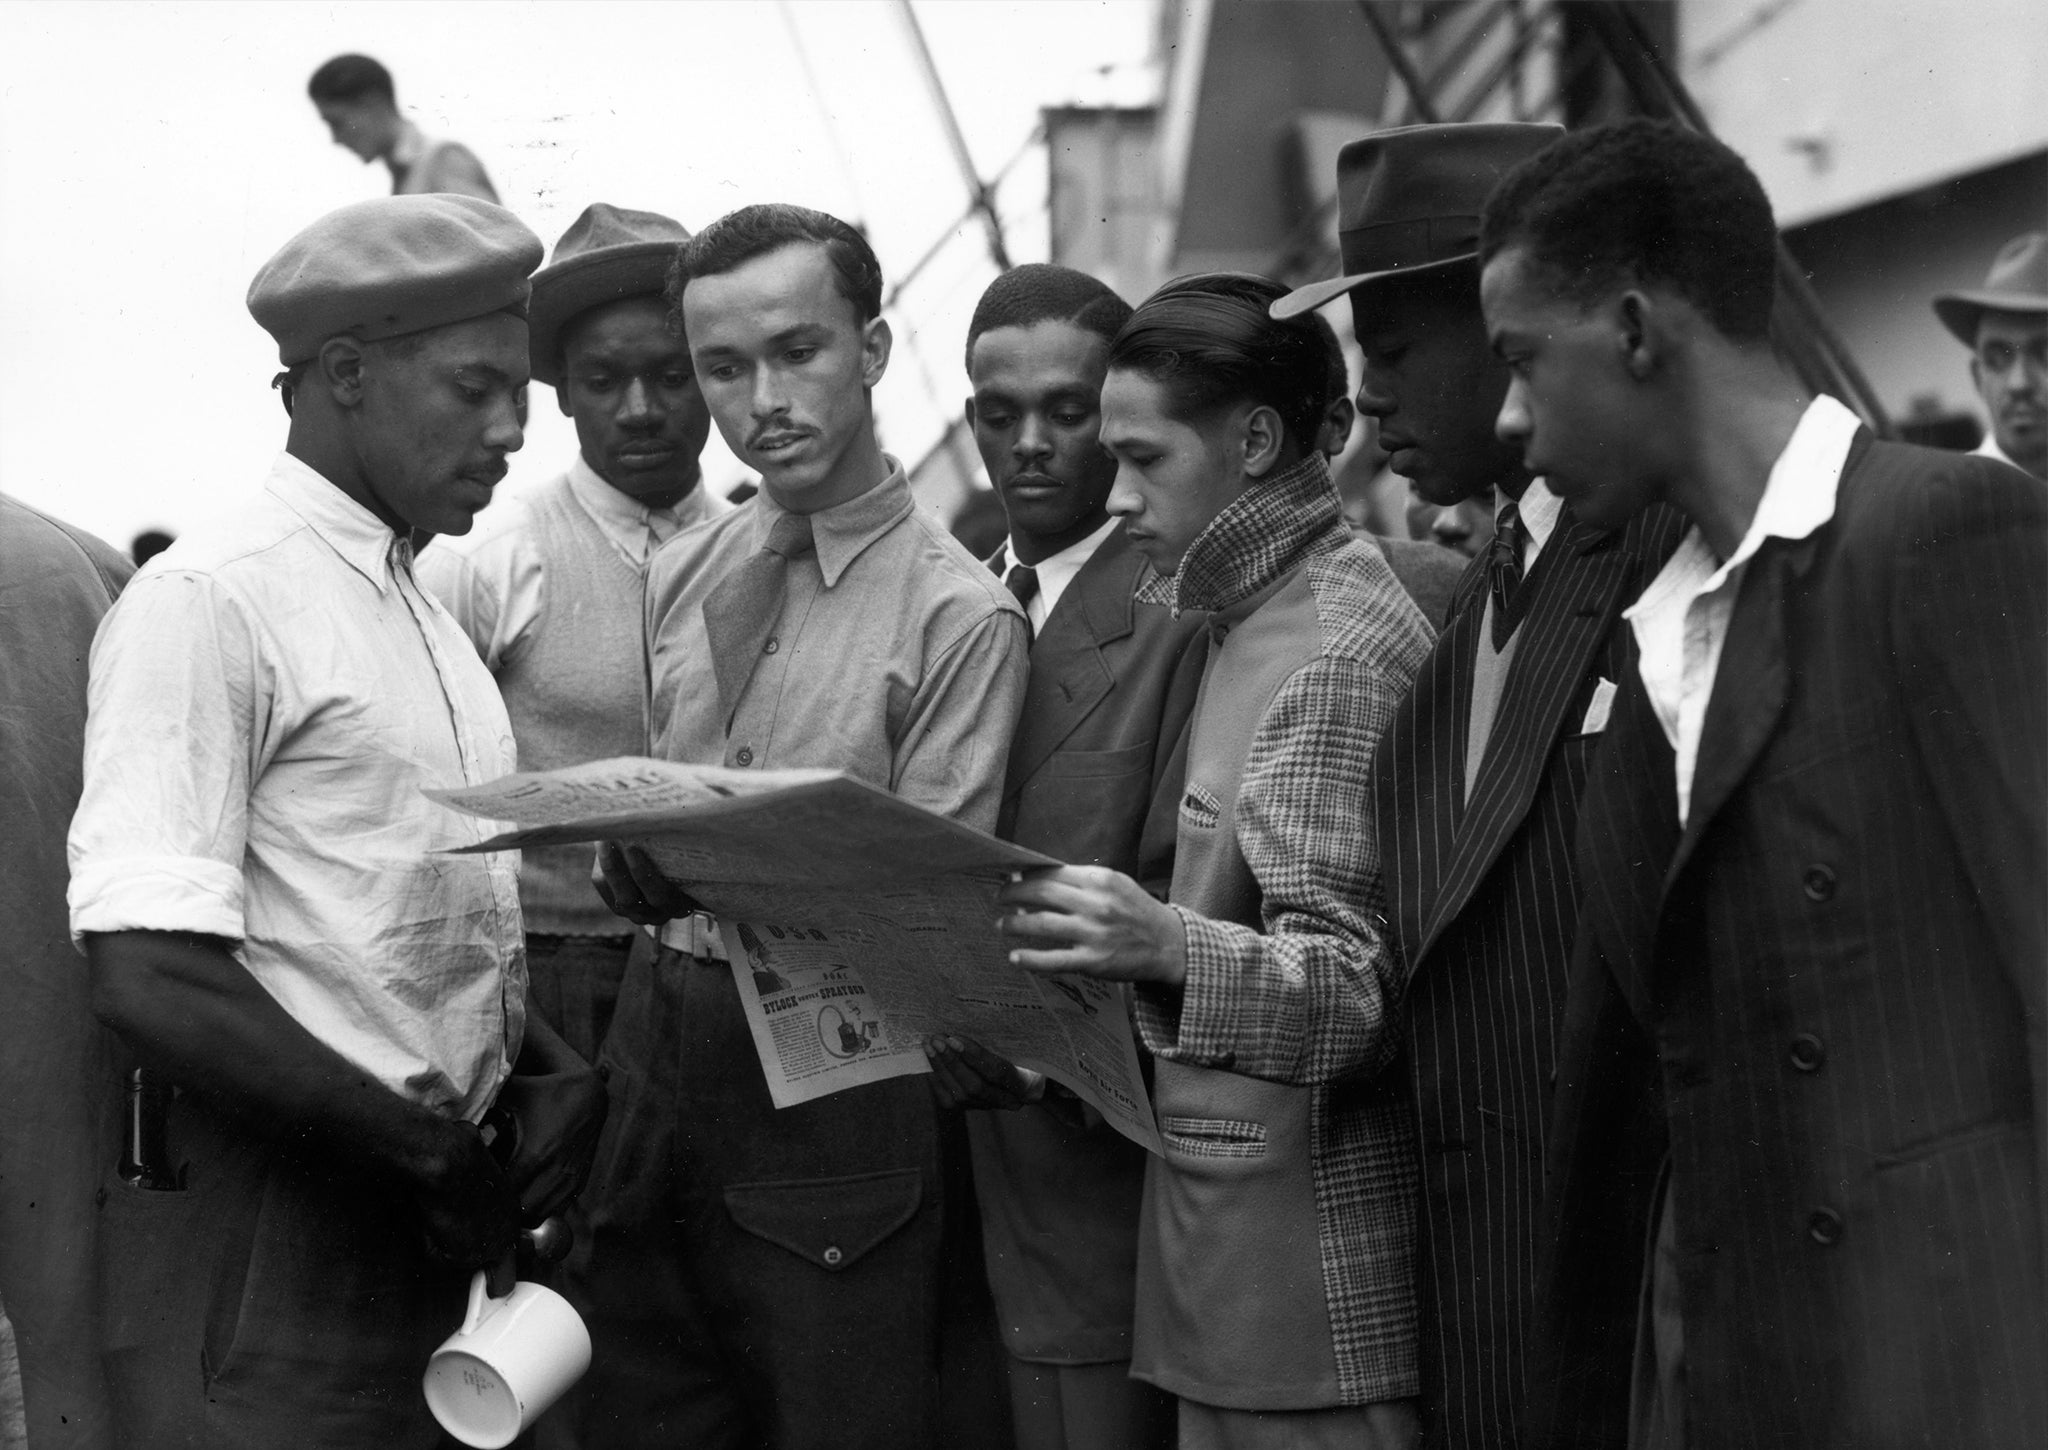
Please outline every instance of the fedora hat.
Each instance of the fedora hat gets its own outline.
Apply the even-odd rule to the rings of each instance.
[[[1298,288],[1272,304],[1271,315],[1280,320],[1314,309],[1365,283],[1394,275],[1436,271],[1469,262],[1476,258],[1481,214],[1488,195],[1510,169],[1564,134],[1559,126],[1515,123],[1456,123],[1418,125],[1381,131],[1344,146],[1338,160],[1339,238],[1343,275]]]
[[[2009,240],[1995,256],[1982,289],[1945,292],[1937,295],[1932,304],[1941,322],[1967,347],[1975,348],[1978,320],[1985,310],[2027,313],[2048,312],[2048,232],[2028,232]]]
[[[564,232],[548,265],[533,276],[529,314],[531,374],[553,387],[561,384],[560,336],[563,328],[579,314],[612,301],[663,292],[669,268],[679,247],[690,240],[690,232],[678,222],[655,213],[593,203]]]

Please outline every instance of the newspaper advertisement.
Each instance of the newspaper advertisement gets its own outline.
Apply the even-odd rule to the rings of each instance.
[[[784,1107],[865,1083],[931,1070],[921,1044],[931,1034],[960,1035],[1064,1085],[1128,1136],[1157,1152],[1159,1144],[1122,986],[1076,975],[1042,977],[1009,965],[1007,941],[995,931],[996,894],[1013,872],[1052,860],[941,817],[837,771],[738,771],[635,758],[506,777],[486,785],[428,794],[453,808],[513,827],[469,851],[607,839],[640,844],[667,875],[714,913],[773,1100]]]

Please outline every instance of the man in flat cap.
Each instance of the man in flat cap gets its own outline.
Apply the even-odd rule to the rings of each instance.
[[[466,197],[424,196],[364,202],[325,216],[290,241],[255,277],[248,305],[279,345],[291,427],[261,493],[231,521],[187,534],[112,610],[93,648],[82,798],[71,829],[71,930],[89,958],[96,1010],[151,1077],[120,1172],[110,1162],[102,1198],[103,1332],[120,1444],[149,1445],[432,1446],[438,1437],[419,1390],[427,1354],[460,1323],[469,1271],[487,1265],[502,1283],[517,1233],[573,1194],[604,1109],[602,1084],[525,1006],[523,931],[512,856],[443,854],[481,839],[481,826],[427,801],[422,788],[482,783],[513,769],[511,730],[491,679],[457,626],[413,579],[413,550],[429,534],[466,532],[522,440],[529,281],[540,244],[508,211]]]
[[[613,757],[643,755],[648,749],[642,633],[643,593],[648,559],[667,538],[727,508],[700,486],[699,457],[711,426],[682,335],[671,329],[663,290],[669,266],[690,233],[668,217],[597,203],[572,224],[533,283],[528,346],[532,376],[554,387],[561,412],[574,421],[580,450],[566,472],[532,493],[497,503],[465,540],[440,543],[420,556],[419,576],[462,626],[497,680],[511,722],[521,770],[542,770]],[[593,1061],[609,1022],[634,932],[594,892],[587,845],[525,850],[520,873],[531,1003],[580,1055]]]
[[[465,195],[495,203],[499,198],[480,160],[465,144],[428,136],[396,107],[394,82],[387,68],[370,56],[345,53],[322,64],[309,79],[308,93],[335,143],[353,152],[364,164],[381,159],[391,174],[393,195],[448,193]]]
[[[1990,429],[1975,453],[2012,464],[2040,479],[2048,480],[2048,232],[2035,231],[2013,238],[1996,254],[1983,288],[1941,293],[1932,306],[1943,323],[1972,353],[1970,375],[1989,416]]]
[[[1374,757],[1374,798],[1390,917],[1403,951],[1423,1167],[1418,1246],[1424,1413],[1428,1443],[1464,1448],[1511,1445],[1521,1390],[1542,1178],[1544,1116],[1579,893],[1571,847],[1579,794],[1630,644],[1618,617],[1677,542],[1678,524],[1662,510],[1620,531],[1582,525],[1493,433],[1508,374],[1488,348],[1478,295],[1478,214],[1498,177],[1561,133],[1556,126],[1452,123],[1387,130],[1346,146],[1338,158],[1344,276],[1297,290],[1274,309],[1294,313],[1348,293],[1365,364],[1358,410],[1379,420],[1381,443],[1421,497],[1442,508],[1497,489],[1503,500],[1494,542],[1465,572],[1447,624]]]
[[[912,500],[903,467],[877,444],[871,401],[891,354],[879,265],[862,234],[838,219],[795,205],[750,206],[716,221],[688,243],[672,286],[702,389],[725,442],[762,476],[761,492],[745,505],[676,539],[650,565],[647,612],[654,755],[733,768],[834,767],[983,831],[995,826],[1026,669],[1026,617],[1000,581]],[[639,850],[599,849],[611,901],[629,919],[663,925],[661,953],[631,963],[604,1054],[621,1099],[597,1159],[592,1293],[619,1311],[596,1319],[590,1444],[900,1450],[987,1440],[940,1427],[941,1228],[946,1210],[933,1093],[913,1077],[869,1084],[780,1110],[772,1105],[726,956],[733,949]],[[646,1301],[650,1260],[683,1277],[693,1321],[629,1310]]]

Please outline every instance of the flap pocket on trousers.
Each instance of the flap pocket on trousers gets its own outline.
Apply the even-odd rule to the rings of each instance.
[[[922,1202],[923,1176],[920,1169],[912,1168],[851,1176],[731,1185],[723,1193],[729,1213],[737,1227],[832,1272],[848,1268],[911,1220]]]

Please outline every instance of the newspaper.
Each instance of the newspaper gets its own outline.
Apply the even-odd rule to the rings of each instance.
[[[513,827],[467,852],[611,839],[641,845],[665,874],[714,912],[773,1101],[781,1108],[862,1084],[931,1069],[921,1042],[931,1035],[960,1035],[1066,1086],[1126,1135],[1157,1153],[1161,1148],[1140,1069],[1124,988],[1078,975],[1040,976],[1009,965],[1007,941],[995,931],[996,893],[1018,869],[1059,863],[921,808],[838,771],[757,771],[622,758],[554,771],[511,775],[480,786],[426,793],[454,809]]]

